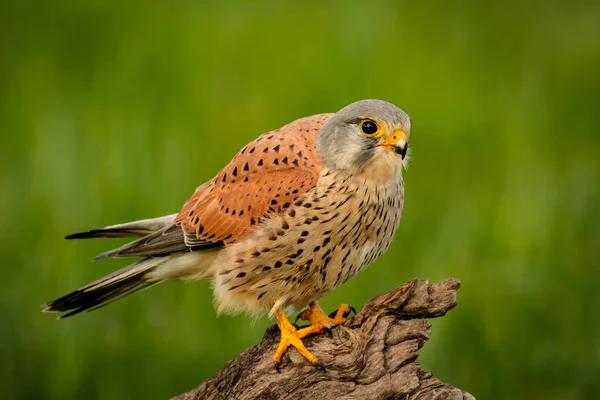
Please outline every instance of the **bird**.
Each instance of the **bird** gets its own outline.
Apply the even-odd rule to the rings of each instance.
[[[317,303],[327,293],[346,282],[368,266],[388,249],[399,226],[404,202],[403,169],[407,167],[411,118],[394,104],[381,100],[369,99],[351,103],[335,113],[319,114],[296,120],[280,128],[263,134],[243,148],[214,178],[199,186],[177,214],[120,224],[69,235],[66,239],[138,237],[119,248],[100,254],[96,259],[131,257],[142,257],[137,262],[45,304],[42,311],[62,313],[59,319],[94,310],[109,303],[167,280],[212,280],[217,313],[234,313],[243,311],[252,316],[268,315],[276,318],[281,335],[279,345],[273,357],[274,364],[278,368],[287,349],[292,346],[313,365],[326,368],[303,344],[302,339],[309,335],[323,333],[344,322],[354,308],[345,303],[328,316]],[[304,309],[297,319],[307,320],[310,325],[299,327],[285,316]]]

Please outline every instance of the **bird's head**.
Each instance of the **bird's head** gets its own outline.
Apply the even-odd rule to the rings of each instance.
[[[327,168],[357,176],[366,172],[371,176],[392,176],[401,173],[402,166],[407,162],[409,140],[411,124],[409,116],[397,106],[381,100],[362,100],[346,106],[329,118],[320,130],[317,141],[317,150]]]

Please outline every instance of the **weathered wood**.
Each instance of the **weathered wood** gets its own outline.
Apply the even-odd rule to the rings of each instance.
[[[272,358],[279,340],[279,331],[276,325],[268,329],[261,343],[243,352],[234,360],[230,361],[213,377],[207,380],[194,390],[174,398],[180,400],[213,399],[386,399],[394,398],[427,400],[432,399],[475,399],[471,395],[432,377],[431,372],[423,371],[417,361],[418,351],[430,337],[430,324],[422,318],[441,317],[456,305],[456,292],[460,286],[460,281],[455,278],[433,284],[425,280],[414,280],[367,302],[356,316],[334,329],[332,337],[322,334],[303,339],[308,349],[316,355],[326,367],[326,372],[310,364],[294,348],[289,348],[282,361],[279,374],[274,368]]]

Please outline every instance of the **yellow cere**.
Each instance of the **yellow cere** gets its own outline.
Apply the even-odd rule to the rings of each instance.
[[[400,130],[397,131],[396,131],[391,135],[386,137],[385,142],[384,140],[383,145],[390,145],[398,142],[401,140],[406,138],[406,135],[404,131]]]

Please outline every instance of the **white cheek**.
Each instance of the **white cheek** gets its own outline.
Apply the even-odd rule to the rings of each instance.
[[[362,142],[351,139],[349,139],[339,144],[338,151],[331,155],[333,163],[338,169],[343,170],[349,171],[354,169],[354,161],[358,158],[360,154],[363,151]]]

